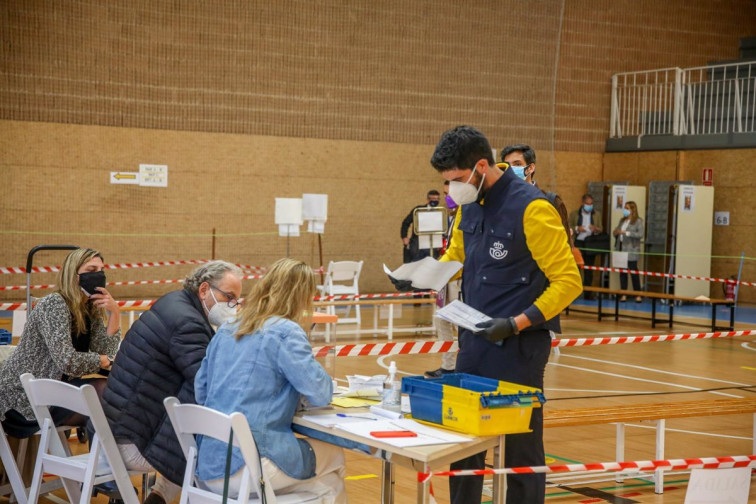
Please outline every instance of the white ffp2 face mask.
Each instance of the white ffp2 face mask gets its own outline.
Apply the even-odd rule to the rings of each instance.
[[[449,185],[449,196],[460,206],[477,201],[478,195],[485,179],[485,172],[483,175],[480,183],[477,188],[473,185],[469,183],[471,181],[476,170],[474,167],[470,176],[466,182],[451,181]]]
[[[208,320],[212,326],[216,327],[216,328],[235,317],[237,312],[236,308],[230,308],[226,302],[219,302],[215,296],[211,287],[210,292],[215,304],[208,311]],[[202,303],[206,310],[208,309],[203,299]]]

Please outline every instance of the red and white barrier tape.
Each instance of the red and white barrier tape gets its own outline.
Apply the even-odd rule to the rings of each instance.
[[[632,270],[620,268],[593,266],[587,266],[587,265],[582,268],[592,270],[635,274],[647,276],[661,277],[682,279],[701,280],[712,282],[717,282],[729,284],[736,284],[748,286],[756,286],[756,282],[739,281],[731,279],[723,279],[707,277],[703,277],[688,275],[683,275],[644,271],[640,270]]]
[[[186,260],[168,261],[148,262],[128,263],[106,264],[104,269],[125,269],[149,267],[162,266],[184,265],[191,264],[202,264],[210,261],[203,258],[203,260]],[[36,266],[31,269],[32,272],[41,273],[58,272],[61,266]],[[23,267],[0,267],[0,274],[10,274],[25,273],[28,271]]]
[[[417,292],[409,292],[387,293],[368,294],[348,295],[317,296],[313,299],[316,301],[341,300],[362,299],[391,298],[403,297],[407,297],[425,295],[436,296],[436,291],[419,291]]]
[[[106,264],[105,269],[126,269],[150,267],[163,266],[186,265],[197,265],[211,261],[207,259],[200,259],[198,260],[186,260],[166,261],[146,262],[128,263]],[[26,267],[0,267],[0,274],[12,274],[27,273]],[[248,273],[263,273],[267,268],[262,266],[245,265],[237,264],[237,266]],[[60,266],[34,266],[31,271],[37,273],[59,272]],[[313,271],[317,273],[322,272],[322,268],[317,268]]]
[[[591,346],[598,345],[653,342],[720,338],[744,336],[756,334],[756,330],[745,330],[741,331],[719,332],[677,334],[634,336],[608,337],[582,338],[557,338],[552,341],[552,347]]]
[[[108,282],[106,286],[128,286],[139,285],[160,284],[183,283],[185,279],[167,279],[165,280],[154,280],[132,281],[126,281]],[[31,290],[39,290],[55,288],[56,284],[42,284],[40,285],[32,285]],[[19,285],[17,286],[0,286],[0,291],[5,290],[26,290],[26,285]],[[252,279],[258,279],[263,277],[265,275],[246,275],[242,277],[243,280]]]
[[[372,356],[392,355],[401,354],[420,354],[437,353],[456,352],[458,348],[457,342],[451,341],[416,341],[414,342],[390,343],[368,344],[328,345],[313,348],[313,353],[315,357],[326,357],[331,351],[337,357]]]
[[[334,356],[339,357],[374,356],[404,354],[418,354],[456,352],[458,348],[457,343],[447,341],[443,342],[413,341],[414,342],[335,345],[318,346],[313,348],[313,354],[317,357],[323,357],[332,352]],[[552,340],[551,347],[593,346],[598,345],[653,342],[719,338],[743,336],[756,334],[756,330],[746,330],[744,331],[718,332],[690,334],[649,335],[645,336],[600,338],[559,338]]]
[[[710,469],[746,467],[756,467],[756,455],[717,457],[680,459],[658,460],[615,462],[539,466],[474,470],[454,470],[425,473],[418,472],[418,482],[426,482],[433,476],[467,476],[505,474],[528,474],[545,473],[584,472],[588,471],[595,472],[622,471],[645,472],[659,469],[672,470],[679,470],[699,468]]]

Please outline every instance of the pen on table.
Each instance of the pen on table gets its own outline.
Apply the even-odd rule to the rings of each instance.
[[[373,420],[377,421],[378,419],[377,418],[352,415],[341,413],[337,413],[336,416],[344,418],[354,418],[368,420]]]

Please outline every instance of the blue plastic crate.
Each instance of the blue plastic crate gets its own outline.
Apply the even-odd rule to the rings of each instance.
[[[458,431],[478,435],[488,435],[527,432],[532,408],[538,407],[546,401],[540,389],[462,373],[444,375],[438,378],[427,378],[420,376],[402,378],[402,391],[409,395],[413,418],[419,420],[437,424]]]

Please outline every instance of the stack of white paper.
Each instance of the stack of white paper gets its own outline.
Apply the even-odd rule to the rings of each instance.
[[[458,300],[455,300],[437,311],[436,316],[453,324],[464,328],[474,332],[481,330],[475,326],[477,323],[484,322],[492,318],[480,312]]]

